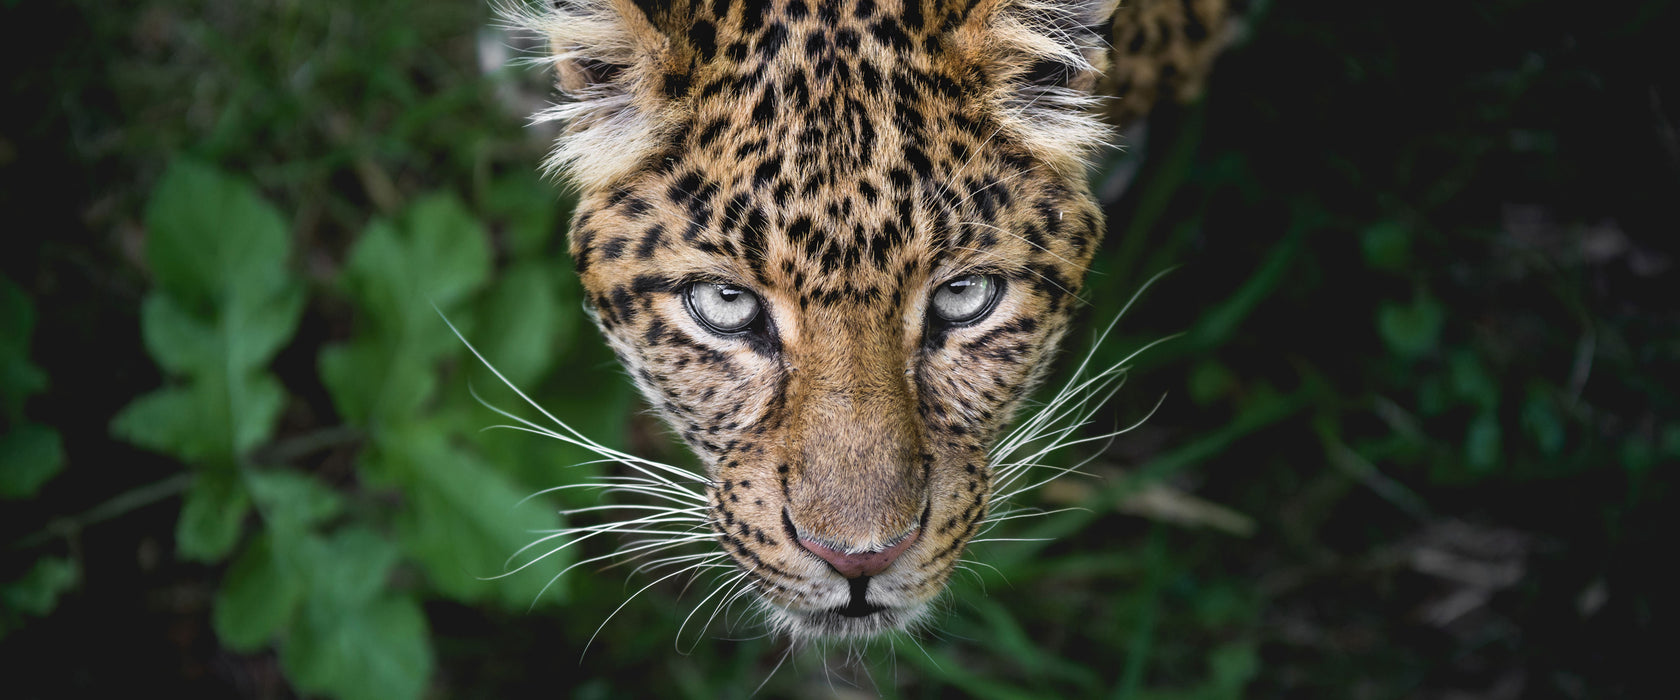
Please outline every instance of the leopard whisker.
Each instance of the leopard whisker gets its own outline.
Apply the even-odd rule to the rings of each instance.
[[[640,530],[638,526],[694,522],[690,516],[661,519],[657,514],[631,520],[546,531],[543,536],[514,552],[508,559],[509,563],[534,547],[553,540],[582,534],[539,557],[511,571],[498,575],[500,577],[515,573],[565,548],[602,534],[685,534],[680,531],[655,530]]]
[[[684,569],[661,577],[643,586],[629,596],[605,618],[586,643],[580,655],[580,664],[592,645],[593,641],[611,620],[615,616],[645,591],[667,580],[688,572]]]
[[[1073,511],[1087,511],[1091,509],[1080,507],[1068,507],[1048,510],[1036,508],[1022,509],[1031,512],[1017,512],[1013,510],[1005,511],[991,515],[981,522],[988,527],[977,534],[984,534],[998,523],[1010,520],[1048,516]]]
[[[684,619],[673,639],[673,647],[680,653],[686,655],[692,652],[694,647],[690,647],[688,652],[683,651],[680,645],[681,636],[689,623],[696,614],[705,607],[706,603],[747,577],[747,573],[742,571],[726,582],[717,586],[714,590],[701,599]],[[732,569],[735,567],[726,565],[720,565]],[[706,627],[710,626],[709,619]],[[698,637],[695,645],[699,643]]]
[[[685,469],[645,459],[607,448],[578,434],[580,439],[561,434],[488,403],[469,384],[469,391],[482,405],[499,415],[522,424],[518,426],[507,425],[499,427],[542,435],[589,450],[608,458],[651,478],[662,480],[675,484],[676,482],[662,474],[672,474],[691,479],[698,476]],[[568,431],[576,432],[562,423]]]

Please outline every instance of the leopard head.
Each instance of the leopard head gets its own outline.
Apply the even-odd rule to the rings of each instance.
[[[694,508],[765,605],[773,624],[797,638],[868,635],[914,625],[943,588],[990,509],[997,475],[989,453],[1066,329],[1103,223],[1085,182],[1085,158],[1107,135],[1088,107],[1105,57],[1096,31],[1113,11],[1113,0],[677,0],[561,0],[551,8],[518,15],[518,23],[545,36],[564,101],[541,116],[564,124],[549,165],[579,190],[569,247],[599,326],[645,397],[706,464],[704,502]]]

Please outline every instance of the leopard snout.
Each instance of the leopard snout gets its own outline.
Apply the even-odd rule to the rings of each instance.
[[[848,579],[876,576],[886,569],[917,541],[921,532],[918,526],[892,544],[880,549],[855,551],[830,545],[806,536],[799,536],[796,541],[805,549],[827,562],[837,573]]]

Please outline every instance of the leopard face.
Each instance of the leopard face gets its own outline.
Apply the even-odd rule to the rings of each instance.
[[[764,603],[774,624],[796,637],[867,635],[914,625],[941,591],[992,505],[995,470],[988,454],[1022,397],[1042,374],[1069,321],[1103,222],[1084,181],[1084,158],[1106,131],[1089,113],[1089,92],[1105,62],[1099,28],[1114,9],[1104,0],[716,0],[662,3],[625,0],[565,0],[517,20],[547,37],[565,102],[545,115],[566,123],[550,167],[567,175],[581,196],[571,230],[570,251],[601,330],[646,398],[707,465],[701,518]]]

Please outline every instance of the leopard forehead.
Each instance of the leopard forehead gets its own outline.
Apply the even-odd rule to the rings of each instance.
[[[1076,288],[1101,230],[1100,218],[1088,198],[1082,170],[1069,173],[1057,159],[1041,159],[1008,124],[1013,115],[997,105],[992,81],[975,61],[976,40],[952,29],[973,5],[862,0],[814,5],[794,0],[754,8],[725,1],[693,5],[684,13],[679,2],[653,15],[686,43],[687,71],[660,75],[657,81],[675,106],[660,107],[660,148],[650,151],[637,169],[584,193],[573,227],[572,253],[608,324],[617,320],[614,299],[630,298],[639,278],[641,286],[705,276],[781,292],[804,308],[849,300],[867,308],[904,303],[906,286],[976,268],[1027,278],[1051,294]]]
[[[577,99],[555,157],[581,191],[570,238],[573,258],[599,325],[644,395],[707,464],[708,523],[765,601],[772,619],[797,636],[863,635],[912,625],[943,586],[990,506],[992,471],[987,451],[1063,334],[1102,226],[1078,162],[1096,134],[1077,99],[1094,69],[1082,37],[1092,3],[896,0],[637,3],[579,0],[549,24],[563,90]],[[737,284],[757,296],[767,322],[751,333],[721,334],[698,322],[684,302],[684,289],[705,282]],[[987,316],[970,324],[943,327],[929,320],[928,298],[941,284],[971,273],[997,280],[1001,296]],[[603,42],[615,51],[590,53],[587,41]],[[598,22],[585,41],[577,26]]]

